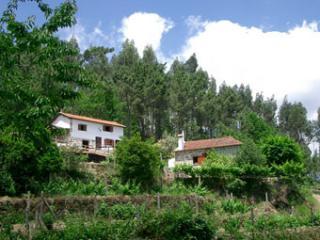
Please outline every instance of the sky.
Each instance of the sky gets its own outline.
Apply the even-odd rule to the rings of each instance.
[[[249,84],[254,93],[261,92],[269,98],[274,94],[280,105],[286,94],[291,102],[300,101],[307,107],[309,119],[316,118],[316,111],[320,104],[320,33],[319,29],[320,15],[320,0],[182,0],[82,0],[78,0],[77,24],[73,28],[60,30],[58,34],[63,39],[76,38],[82,50],[95,45],[114,47],[116,51],[121,50],[121,43],[126,39],[134,40],[140,54],[146,45],[151,45],[155,50],[160,61],[170,63],[175,59],[185,60],[194,53],[196,54],[200,67],[207,71],[220,84],[225,81],[228,85],[241,84]],[[42,18],[32,2],[21,3],[18,12],[18,17],[22,19],[34,14],[40,22]],[[52,6],[57,6],[63,0],[46,0]],[[0,0],[0,11],[6,8],[7,0]]]

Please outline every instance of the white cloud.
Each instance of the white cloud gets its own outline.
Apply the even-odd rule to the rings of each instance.
[[[203,21],[201,16],[195,16],[191,15],[185,21],[189,29],[189,34],[193,34],[199,31],[202,31],[207,23],[208,23],[207,21],[205,22]]]
[[[154,13],[136,12],[122,20],[122,26],[120,30],[122,37],[122,41],[129,39],[134,41],[139,53],[141,55],[146,45],[151,45],[156,52],[160,53],[161,40],[164,34],[168,32],[174,26],[173,22],[167,19],[163,18],[157,14]]]
[[[315,111],[315,104],[320,105],[320,96],[319,91],[315,91],[314,86],[320,86],[320,33],[318,29],[318,22],[313,22],[309,23],[305,22],[300,26],[295,27],[286,32],[270,31],[263,31],[263,29],[255,27],[245,27],[227,20],[219,21],[211,21],[200,22],[198,17],[188,18],[187,23],[191,30],[198,29],[198,31],[188,38],[179,55],[185,59],[189,57],[192,53],[196,53],[198,60],[200,66],[209,72],[209,74],[216,78],[219,84],[224,80],[229,84],[249,84],[255,92],[263,92],[268,96],[275,94],[278,100],[282,101],[284,95],[288,94],[289,100],[296,101],[302,101],[307,104],[309,111]],[[314,112],[310,112],[311,117]]]
[[[114,41],[112,35],[108,35],[104,33],[101,29],[101,25],[100,21],[92,30],[89,30],[78,20],[77,24],[71,28],[62,29],[59,33],[59,34],[61,38],[69,41],[71,38],[75,38],[77,41],[81,50],[82,51],[83,51],[91,46],[106,46],[106,47],[114,45]]]

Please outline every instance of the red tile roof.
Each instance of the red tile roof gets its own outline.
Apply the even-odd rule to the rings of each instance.
[[[99,119],[88,117],[73,114],[61,112],[60,111],[60,115],[62,115],[68,118],[75,119],[83,121],[86,121],[96,123],[107,125],[122,127],[126,127],[126,126],[114,121],[110,121]]]
[[[242,144],[243,143],[230,136],[226,136],[228,137],[224,137],[212,139],[198,140],[190,141],[186,141],[184,145],[184,149],[182,150],[177,150],[180,151],[184,151],[202,149],[207,149],[225,147],[234,146],[238,146]]]

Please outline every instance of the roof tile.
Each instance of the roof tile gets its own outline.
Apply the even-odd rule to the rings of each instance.
[[[179,151],[184,151],[202,149],[206,149],[223,147],[234,146],[238,146],[242,144],[243,143],[230,136],[228,136],[226,137],[212,139],[198,140],[190,141],[186,141],[184,145],[184,149]]]
[[[86,121],[96,123],[108,125],[122,127],[126,127],[126,126],[114,121],[110,121],[99,119],[88,117],[72,114],[68,113],[60,112],[60,114],[68,118],[75,119],[83,121]]]

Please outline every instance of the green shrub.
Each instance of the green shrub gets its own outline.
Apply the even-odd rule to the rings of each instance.
[[[75,147],[62,147],[61,149],[60,147],[61,156],[63,160],[63,171],[65,171],[67,173],[72,175],[75,174],[80,171],[81,166],[80,165],[87,160],[87,157],[83,154],[79,148]]]
[[[228,219],[224,225],[225,230],[230,233],[232,233],[234,235],[239,235],[239,231],[241,226],[241,220],[238,218],[232,217]]]
[[[161,239],[172,240],[193,239],[197,239],[201,240],[208,239],[212,239],[215,234],[214,228],[205,217],[198,215],[193,215],[192,210],[189,205],[185,204],[181,204],[177,209],[166,209],[158,214],[152,213],[147,213],[143,215],[137,226],[137,236],[143,239]]]
[[[135,136],[129,139],[124,137],[117,146],[115,154],[119,170],[120,177],[124,183],[133,182],[141,186],[142,189],[150,190],[154,186],[156,185],[158,180],[159,180],[161,163],[160,158],[160,154],[158,148],[151,143],[142,141],[139,136]]]
[[[126,219],[130,219],[134,217],[137,211],[136,207],[132,204],[129,203],[125,204],[117,204],[110,207],[109,212],[109,216],[115,219],[120,219],[124,220]]]
[[[110,194],[114,194],[129,195],[134,195],[140,193],[140,185],[135,184],[130,182],[122,183],[116,178],[114,178],[112,179],[112,183],[109,187]]]
[[[85,181],[77,180],[62,178],[57,178],[53,180],[52,179],[49,183],[42,185],[42,189],[46,194],[57,195],[105,195],[107,194],[107,190],[106,186],[103,182],[95,181],[89,180],[91,181]]]
[[[232,214],[239,213],[244,213],[248,211],[249,209],[249,207],[247,206],[239,200],[233,199],[230,199],[222,201],[221,205],[224,211]]]
[[[195,186],[187,186],[181,182],[175,182],[168,186],[169,185],[167,185],[162,188],[162,193],[167,194],[175,195],[186,194],[195,194],[203,196],[209,194],[210,191],[205,187],[197,185]]]
[[[15,190],[15,185],[13,180],[9,172],[3,171],[5,170],[0,170],[0,195],[6,195],[4,194],[10,195],[14,195],[16,191]]]
[[[289,161],[291,161],[297,163],[301,163],[303,160],[303,152],[300,146],[287,136],[271,136],[269,137],[263,141],[262,146],[262,151],[265,156],[266,156],[267,162],[270,165],[274,164],[278,165],[281,165]]]

